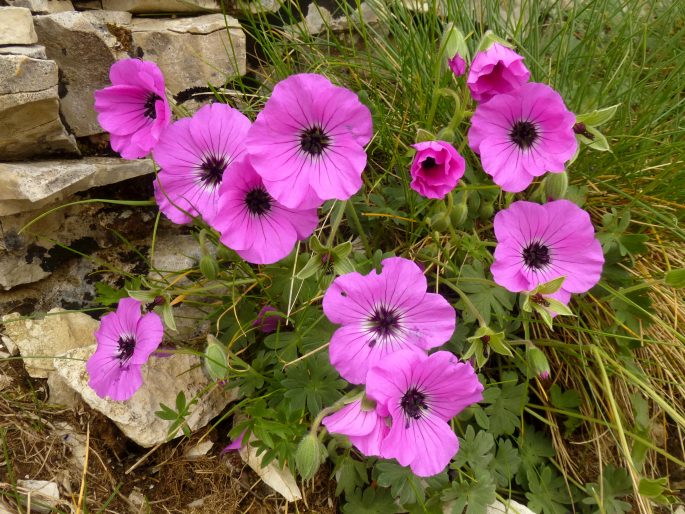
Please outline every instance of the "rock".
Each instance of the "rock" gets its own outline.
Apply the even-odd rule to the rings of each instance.
[[[60,358],[55,359],[55,366],[58,372],[73,389],[78,392],[86,403],[112,420],[122,431],[128,437],[141,446],[151,447],[167,440],[169,422],[160,419],[155,413],[160,407],[160,402],[174,407],[177,394],[182,390],[188,402],[210,385],[210,381],[203,371],[200,358],[194,355],[176,353],[167,357],[152,357],[142,369],[144,384],[130,400],[117,402],[101,398],[88,386],[89,377],[86,368],[86,361],[95,350],[95,345],[71,350]],[[220,387],[216,387],[199,399],[197,404],[191,407],[191,413],[185,420],[192,431],[204,426],[213,418],[220,414],[227,404],[238,397],[237,390],[226,391]],[[178,437],[183,433],[179,430],[174,436]]]
[[[257,454],[257,449],[250,445],[243,445],[239,451],[239,453],[244,462],[254,470],[266,484],[280,494],[289,502],[296,501],[302,499],[302,495],[292,474],[287,465],[281,469],[274,460],[266,466],[262,467],[261,462],[262,456]]]
[[[13,381],[14,380],[10,377],[6,375],[2,374],[0,374],[0,392],[12,385]]]
[[[22,55],[36,59],[47,59],[45,47],[41,45],[9,45],[0,47],[0,55],[10,54],[11,55]]]
[[[153,172],[153,167],[149,160],[127,161],[119,158],[99,157],[91,157],[80,160],[58,160],[16,163],[0,163],[0,217],[40,208],[50,203],[62,200],[74,193],[95,187],[114,183]]]
[[[86,435],[81,431],[76,429],[70,424],[63,422],[56,422],[52,435],[61,441],[65,447],[70,453],[70,462],[75,470],[82,471],[87,453],[86,444]]]
[[[0,154],[3,160],[15,160],[47,155],[71,154],[80,155],[73,136],[67,133],[59,115],[58,78],[58,70],[54,61],[42,60],[23,55],[1,54],[0,59],[0,120]]]
[[[30,9],[33,14],[48,14],[69,11],[73,11],[74,7],[71,0],[7,0],[9,4],[18,7],[22,7]]]
[[[191,235],[174,233],[163,233],[157,238],[154,251],[151,262],[151,266],[155,271],[151,271],[150,276],[159,280],[167,272],[179,272],[197,266],[201,256],[200,246],[196,238]]]
[[[486,514],[536,514],[531,510],[527,507],[513,500],[509,499],[504,503],[497,501],[487,507]]]
[[[184,457],[191,459],[196,459],[204,456],[211,450],[214,445],[212,441],[206,440],[190,448],[184,452]]]
[[[60,502],[59,489],[57,484],[51,481],[35,480],[17,480],[17,490],[24,496],[30,496],[31,512],[47,513],[52,512],[57,507]],[[28,504],[30,498],[27,498],[23,501]]]
[[[6,337],[10,338],[18,347],[28,374],[35,378],[47,378],[50,371],[55,369],[53,358],[72,349],[89,345],[95,342],[94,333],[100,323],[82,312],[71,312],[56,308],[48,312],[48,315],[41,319],[22,319],[18,313],[3,316],[2,321],[5,327]]]
[[[56,405],[60,405],[67,408],[76,408],[79,404],[79,395],[72,389],[68,385],[61,377],[58,373],[54,371],[48,372],[47,382],[49,395],[48,398],[49,403]]]
[[[61,112],[65,121],[73,133],[78,137],[101,133],[94,108],[94,91],[109,86],[109,68],[116,60],[128,57],[131,38],[127,27],[131,20],[131,13],[106,11],[78,12],[73,11],[34,17],[39,43],[45,46],[48,57],[56,61],[61,73],[60,89],[61,103]]]
[[[246,73],[246,42],[245,35],[236,19],[229,16],[225,17],[220,13],[189,18],[166,19],[138,18],[134,19],[131,29],[135,54],[157,63],[164,74],[167,88],[175,95],[194,87],[206,88],[208,83],[220,86],[231,76]]]
[[[19,349],[12,339],[7,335],[3,335],[1,338],[2,342],[7,350],[10,357],[11,356],[15,356],[19,354]]]
[[[105,10],[122,11],[127,11],[133,13],[196,13],[221,12],[221,6],[218,0],[102,0],[102,5]]]
[[[22,7],[0,7],[0,45],[31,45],[37,42],[37,38],[30,10]]]
[[[297,24],[284,27],[286,31],[295,34],[299,32],[304,32],[308,34],[319,34],[329,29],[335,32],[347,31],[351,25],[357,25],[363,22],[368,26],[379,24],[379,18],[376,12],[377,7],[372,7],[367,3],[363,1],[358,9],[351,12],[350,17],[342,14],[335,16],[325,7],[314,3],[310,3],[307,10],[307,14],[304,20]]]

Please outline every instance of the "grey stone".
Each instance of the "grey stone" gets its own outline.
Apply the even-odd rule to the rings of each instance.
[[[221,12],[221,6],[218,0],[102,0],[103,8],[107,10],[126,11],[133,13],[196,13]]]
[[[30,9],[33,14],[48,14],[69,11],[73,11],[74,7],[71,0],[7,0],[10,6],[22,7]]]
[[[59,489],[57,483],[51,481],[37,480],[17,480],[17,491],[24,496],[30,495],[31,499],[31,512],[48,513],[58,506],[60,502]],[[28,504],[28,498],[22,498],[22,503]]]
[[[127,161],[119,158],[97,157],[90,157],[79,160],[56,160],[15,163],[0,163],[0,216],[3,216],[36,209],[53,202],[62,200],[73,193],[86,190],[93,187],[114,183],[153,172],[152,163],[148,160]]]
[[[88,386],[89,377],[86,368],[86,362],[95,350],[94,346],[75,349],[54,360],[58,372],[73,389],[78,392],[87,404],[112,420],[122,431],[128,437],[143,447],[151,447],[167,440],[169,424],[155,415],[161,403],[174,406],[177,394],[182,390],[189,401],[210,385],[210,381],[203,371],[199,356],[177,353],[167,357],[153,357],[142,367],[143,385],[130,400],[119,402],[101,398]],[[186,421],[191,431],[203,427],[223,410],[228,403],[237,399],[237,390],[226,390],[217,386],[199,398],[198,403],[193,406]],[[179,437],[183,432],[179,430],[173,437]]]
[[[40,45],[9,45],[0,47],[0,55],[22,55],[36,59],[47,59],[47,57],[44,46]]]
[[[246,44],[245,35],[236,19],[220,14],[215,14],[189,18],[167,19],[138,18],[133,20],[132,29],[133,45],[137,54],[142,54],[145,59],[156,62],[164,74],[167,88],[175,95],[192,87],[206,87],[208,82],[220,86],[228,77],[246,73]]]
[[[57,84],[58,72],[56,63],[53,61],[33,58],[22,55],[0,55],[0,95],[19,93],[39,92],[50,88]]]
[[[37,38],[30,10],[22,7],[10,7],[0,7],[0,45],[30,45],[37,42]]]
[[[76,392],[68,386],[68,385],[60,375],[55,371],[48,372],[47,382],[49,395],[48,398],[49,403],[62,406],[68,408],[76,408],[79,404],[80,398]]]
[[[79,137],[103,132],[97,121],[97,114],[94,109],[94,91],[109,86],[109,69],[116,60],[128,57],[131,39],[128,27],[132,14],[123,12],[101,11],[75,12],[73,11],[34,17],[39,43],[45,46],[48,57],[56,61],[61,73],[61,112],[65,121],[74,134]]]
[[[80,155],[76,142],[73,136],[67,133],[59,115],[59,104],[58,89],[57,84],[41,91],[21,92],[0,95],[0,161],[18,160],[59,155]],[[0,56],[4,61],[5,56]],[[0,206],[1,212],[4,206]]]
[[[289,502],[296,501],[302,499],[302,495],[292,473],[287,465],[282,468],[273,461],[265,466],[261,465],[262,455],[257,455],[257,449],[249,444],[245,444],[240,448],[239,453],[244,462],[253,469],[266,484],[285,498]]]
[[[1,317],[5,327],[6,337],[10,338],[19,349],[26,369],[30,376],[36,378],[48,378],[49,372],[54,371],[53,358],[72,349],[89,345],[95,341],[94,334],[100,323],[82,312],[70,312],[55,307],[43,319],[22,319],[20,315],[15,313]]]

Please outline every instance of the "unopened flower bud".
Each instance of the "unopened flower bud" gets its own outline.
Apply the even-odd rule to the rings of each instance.
[[[536,346],[530,345],[527,350],[528,360],[534,375],[538,376],[542,380],[548,380],[550,376],[550,369],[548,361],[544,353]]]
[[[216,260],[213,256],[206,254],[201,257],[199,265],[200,270],[203,275],[209,280],[215,280],[217,277],[220,271],[218,264]]]
[[[444,210],[435,214],[431,219],[431,228],[440,232],[446,231],[450,224],[450,218]]]
[[[456,203],[453,207],[450,215],[450,219],[453,227],[459,227],[463,225],[466,221],[468,216],[468,208],[466,203]]]
[[[490,203],[481,203],[480,209],[479,211],[479,215],[482,220],[490,220],[494,214],[495,209],[493,203],[489,202]]]
[[[559,173],[551,173],[546,176],[545,181],[545,194],[548,199],[558,200],[565,197],[568,187],[568,176],[566,171]]]
[[[295,456],[295,460],[298,472],[303,479],[308,480],[315,476],[323,460],[325,450],[317,437],[315,433],[309,433],[301,440],[297,448]]]

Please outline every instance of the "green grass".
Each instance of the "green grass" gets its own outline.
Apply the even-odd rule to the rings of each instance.
[[[435,96],[438,88],[458,86],[446,69],[439,42],[445,21],[451,21],[469,36],[470,52],[486,29],[512,41],[525,56],[534,81],[547,82],[561,92],[569,108],[578,113],[619,103],[617,115],[602,129],[613,150],[605,153],[584,149],[569,171],[571,183],[586,193],[586,207],[601,230],[601,217],[613,208],[630,210],[632,220],[626,233],[648,235],[646,246],[622,258],[612,253],[607,260],[611,274],[573,308],[579,317],[562,320],[554,333],[535,323],[531,328],[531,339],[546,351],[557,383],[580,394],[578,410],[554,407],[545,388],[531,385],[536,394],[526,407],[526,412],[548,426],[557,450],[557,465],[568,482],[579,484],[596,478],[608,461],[628,469],[633,488],[633,502],[638,512],[653,512],[655,504],[639,493],[641,478],[668,476],[683,466],[682,434],[685,429],[684,386],[681,378],[685,369],[685,339],[680,328],[685,312],[682,292],[666,286],[661,279],[667,270],[685,267],[683,219],[685,215],[685,176],[682,157],[685,153],[685,59],[681,58],[685,34],[685,2],[613,1],[538,2],[524,0],[519,13],[510,4],[491,1],[432,3],[427,14],[415,14],[395,3],[369,2],[380,20],[356,25],[340,35],[328,30],[316,37],[303,30],[287,31],[268,26],[258,14],[245,21],[262,52],[260,66],[252,71],[267,85],[260,93],[263,102],[274,82],[300,71],[321,73],[359,92],[374,114],[375,136],[369,148],[370,158],[363,191],[356,202],[371,247],[413,255],[432,242],[421,229],[428,208],[408,191],[408,150],[419,128],[435,132],[448,123],[454,107],[452,98]],[[390,217],[369,217],[379,197],[405,205],[406,223]],[[583,424],[587,446],[565,439],[562,421],[573,417]],[[438,253],[435,277],[443,274],[454,254],[448,250]],[[473,168],[478,162],[462,139],[459,148]],[[252,109],[259,110],[260,100],[253,99]],[[458,131],[465,135],[468,126],[464,122]],[[442,246],[450,239],[437,236]],[[486,225],[480,233],[485,238],[489,229]],[[294,11],[286,24],[298,18]]]

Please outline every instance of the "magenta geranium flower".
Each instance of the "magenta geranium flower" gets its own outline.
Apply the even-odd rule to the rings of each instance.
[[[392,426],[380,446],[380,453],[383,458],[395,458],[402,466],[410,466],[415,475],[423,477],[435,475],[444,469],[458,450],[458,440],[448,421],[471,404],[481,401],[483,388],[470,364],[459,362],[452,353],[441,351],[429,355],[415,350],[402,350],[387,356],[369,370],[366,386],[367,395],[378,402],[378,407],[387,410],[392,420]]]
[[[298,240],[305,239],[311,235],[318,223],[317,209],[291,209],[282,205],[272,197],[266,189],[261,178],[246,159],[236,164],[230,180],[225,181],[221,184],[218,212],[210,224],[221,233],[220,239],[223,244],[232,249],[246,261],[256,264],[268,264],[276,262],[289,254]]]
[[[530,73],[523,62],[524,58],[511,49],[499,43],[495,43],[486,50],[478,53],[473,60],[467,80],[467,85],[471,92],[472,97],[478,102],[484,102],[499,94],[511,92],[526,83],[530,77]]]
[[[284,323],[285,319],[279,313],[278,309],[270,305],[264,305],[261,309],[256,318],[253,322],[252,325],[264,333],[271,333],[276,331],[280,325]]]
[[[244,141],[250,125],[249,119],[235,109],[225,104],[216,103],[202,107],[192,117],[179,120],[167,129],[154,149],[154,157],[161,169],[155,182],[155,197],[161,211],[173,222],[181,224],[191,222],[193,217],[200,215],[208,222],[215,216],[218,204],[218,191],[225,174],[230,173],[233,164],[245,154]]]
[[[116,311],[103,316],[99,329],[95,333],[97,349],[87,362],[86,369],[90,377],[89,384],[101,398],[109,396],[113,400],[126,400],[132,397],[143,383],[141,369],[153,352],[157,349],[163,338],[163,326],[160,318],[154,311],[141,316],[141,302],[131,298],[122,298],[119,303]]]
[[[463,58],[459,53],[455,53],[453,57],[448,59],[448,64],[455,77],[458,77],[464,74],[466,69],[466,62]]]
[[[566,162],[575,154],[577,143],[573,128],[576,118],[566,107],[560,95],[549,86],[539,83],[529,83],[510,93],[498,95],[475,109],[468,135],[469,145],[473,151],[480,154],[483,168],[503,190],[510,192],[520,192],[530,185],[534,178],[542,175],[546,172],[564,172]]]
[[[600,280],[604,259],[601,244],[596,238],[594,229],[588,213],[568,200],[557,200],[542,205],[524,201],[513,202],[508,208],[497,213],[493,222],[497,243],[491,268],[495,282],[513,292],[530,291],[539,285],[564,275],[565,279],[560,290],[549,296],[567,304],[571,293],[580,293],[588,291]]]
[[[352,272],[336,278],[326,292],[323,299],[323,311],[331,322],[343,325],[333,334],[329,347],[330,361],[344,379],[352,383],[359,384],[365,382],[368,369],[395,351],[405,348],[429,349],[441,345],[450,339],[456,326],[456,316],[454,308],[439,294],[427,293],[427,281],[419,267],[408,259],[395,257],[383,260],[381,273],[372,272],[367,275]]]
[[[379,456],[381,443],[390,430],[386,418],[378,414],[375,408],[363,409],[361,400],[356,400],[333,414],[324,418],[322,423],[330,433],[346,435],[352,444],[366,456]]]
[[[412,179],[410,187],[426,198],[441,199],[454,188],[459,180],[463,177],[465,170],[465,160],[452,145],[444,141],[427,141],[418,143],[412,145],[417,151],[410,168]]]
[[[165,82],[161,71],[155,63],[136,59],[124,59],[114,63],[110,69],[111,86],[95,92],[95,109],[98,113],[98,122],[110,135],[110,146],[125,159],[137,159],[148,155],[171,120],[171,111],[165,93]]]
[[[359,100],[354,92],[334,85],[323,76],[314,74],[297,74],[279,82],[249,132],[246,143],[252,164],[263,179],[267,190],[281,205],[291,208],[318,207],[324,200],[333,199],[345,200],[357,192],[362,184],[361,176],[366,164],[365,146],[372,136],[372,120],[370,112]]]

